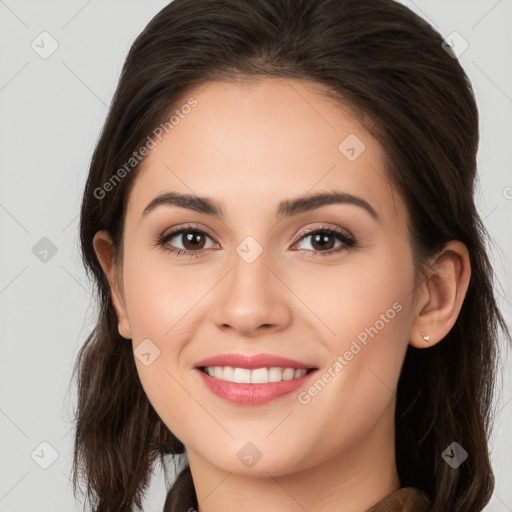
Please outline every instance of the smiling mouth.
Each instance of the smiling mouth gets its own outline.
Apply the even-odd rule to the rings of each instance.
[[[204,366],[197,368],[202,372],[211,377],[218,380],[243,384],[262,384],[300,379],[318,368],[301,369],[278,367],[265,367],[250,369],[226,366],[213,366],[209,367]]]

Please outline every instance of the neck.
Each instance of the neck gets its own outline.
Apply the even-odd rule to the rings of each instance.
[[[341,509],[345,512],[360,512],[370,507],[401,487],[396,466],[394,434],[394,401],[371,429],[362,438],[349,440],[332,456],[302,470],[275,476],[270,468],[264,472],[267,476],[247,476],[223,470],[213,465],[194,451],[187,447],[188,458],[198,501],[199,512],[237,512],[241,510],[248,512],[298,512],[306,510],[310,512],[330,512]]]

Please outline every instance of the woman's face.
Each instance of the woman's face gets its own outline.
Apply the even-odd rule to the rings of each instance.
[[[311,84],[295,80],[266,79],[258,82],[231,84],[216,82],[190,92],[198,105],[180,111],[179,121],[151,149],[130,193],[124,225],[121,295],[116,307],[125,320],[120,323],[120,334],[133,340],[138,373],[147,396],[166,425],[186,446],[189,454],[226,471],[255,475],[282,475],[321,464],[335,455],[349,457],[364,446],[382,446],[393,451],[394,394],[411,332],[413,312],[413,265],[403,202],[391,189],[385,174],[382,148],[368,132]],[[220,382],[197,369],[200,360],[224,354],[270,354],[300,362],[307,368],[317,368],[279,396],[288,384],[227,384],[224,398],[211,390],[205,381]],[[218,215],[193,209],[191,199],[178,205],[163,201],[143,212],[156,197],[171,193],[206,198],[218,208]],[[325,202],[306,199],[317,194],[339,194],[339,201]],[[157,240],[174,228],[186,228],[184,233],[172,235],[160,246]],[[178,256],[169,249],[194,252]],[[235,401],[242,387],[248,395]],[[261,388],[272,390],[263,399]],[[252,396],[250,386],[261,389]],[[365,463],[373,464],[369,452]],[[282,366],[274,363],[256,367]]]

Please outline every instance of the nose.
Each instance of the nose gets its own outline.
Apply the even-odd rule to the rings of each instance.
[[[287,328],[291,320],[290,299],[292,294],[283,282],[287,279],[279,275],[279,269],[270,267],[265,251],[257,259],[250,263],[236,255],[233,261],[233,265],[227,276],[217,285],[213,318],[218,328],[226,332],[232,331],[243,337],[253,337],[262,332],[277,332]]]

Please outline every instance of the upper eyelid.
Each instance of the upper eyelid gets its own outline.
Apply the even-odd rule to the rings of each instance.
[[[199,227],[192,225],[186,225],[181,227],[174,227],[164,231],[160,238],[164,238],[177,236],[182,234],[188,231],[194,231],[201,232],[207,235],[214,240],[215,236],[207,228]]]
[[[345,228],[338,226],[333,227],[333,226],[320,225],[320,226],[306,228],[299,232],[298,236],[301,238],[317,231],[331,231],[340,236],[339,230],[345,236],[350,238],[354,238],[351,232]]]

